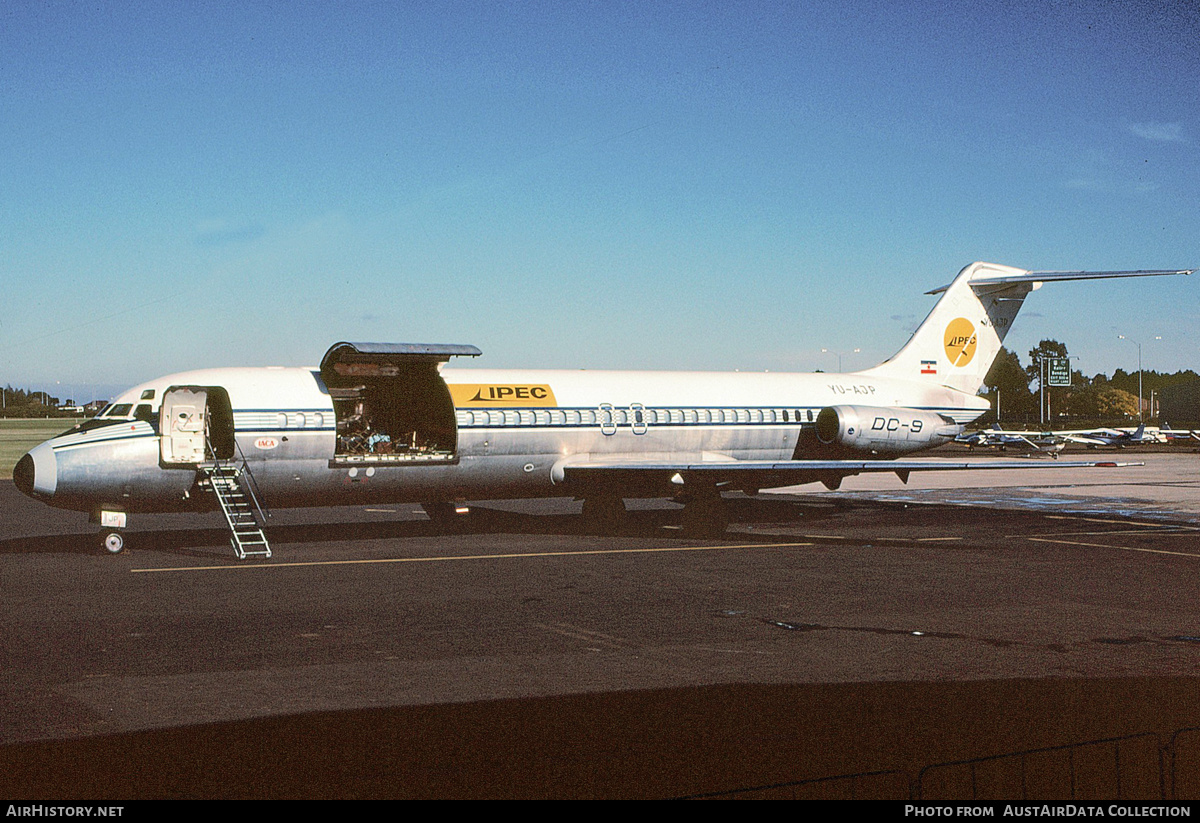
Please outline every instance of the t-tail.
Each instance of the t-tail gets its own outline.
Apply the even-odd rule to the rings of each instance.
[[[880,365],[862,372],[873,376],[923,381],[975,395],[979,391],[1025,298],[1047,281],[1191,274],[1194,270],[1084,271],[1028,271],[996,264],[976,262],[964,268],[950,284],[927,293],[943,295],[905,346],[895,355]]]

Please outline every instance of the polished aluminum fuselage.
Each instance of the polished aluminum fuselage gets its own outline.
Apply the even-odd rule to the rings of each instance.
[[[511,498],[577,494],[561,485],[562,467],[597,460],[787,460],[795,458],[802,434],[821,408],[841,403],[929,410],[963,423],[975,418],[988,406],[981,398],[929,384],[851,374],[816,374],[442,370],[447,386],[551,386],[554,404],[522,405],[518,399],[496,406],[457,406],[457,446],[453,459],[433,462],[371,461],[368,457],[350,466],[334,460],[337,435],[333,401],[316,368],[230,368],[170,375],[134,388],[114,402],[133,405],[152,390],[156,399],[177,386],[220,386],[229,394],[238,449],[266,505],[271,507],[345,505],[357,503]],[[31,450],[31,494],[54,506],[86,510],[103,506],[132,511],[173,511],[204,505],[196,495],[197,467],[164,463],[159,424],[133,419],[113,419],[110,425],[57,437]]]

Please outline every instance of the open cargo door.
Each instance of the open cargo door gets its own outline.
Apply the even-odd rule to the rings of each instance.
[[[340,343],[330,348],[322,359],[320,374],[333,400],[337,431],[335,454],[330,465],[442,463],[457,461],[457,424],[450,392],[439,372],[440,366],[454,356],[480,356],[480,349],[467,345],[441,344]]]

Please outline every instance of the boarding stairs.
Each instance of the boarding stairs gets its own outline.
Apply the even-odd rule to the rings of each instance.
[[[263,529],[266,517],[254,491],[254,480],[243,458],[241,469],[230,461],[219,460],[198,466],[201,486],[211,489],[217,499],[231,533],[231,544],[238,559],[245,559],[252,556],[271,557],[271,550]]]

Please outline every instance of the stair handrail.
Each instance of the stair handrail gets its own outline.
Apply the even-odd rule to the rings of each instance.
[[[270,510],[262,504],[260,497],[261,491],[251,470],[247,459],[235,435],[233,442],[241,463],[240,471],[249,478],[249,483],[245,485],[255,509],[264,524],[271,515]],[[213,461],[219,469],[228,463],[234,463],[234,458],[220,458],[209,437],[209,433],[206,428],[204,436],[207,454],[211,454]]]
[[[271,515],[270,510],[263,505],[260,500],[259,495],[261,493],[256,480],[249,466],[248,461],[235,435],[234,440],[234,444],[242,463],[241,468],[250,481],[246,488],[250,492],[250,497],[257,511],[262,518],[264,523]]]

